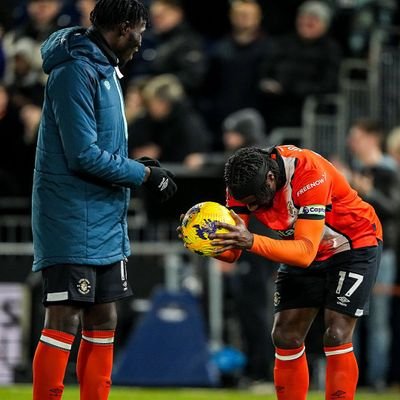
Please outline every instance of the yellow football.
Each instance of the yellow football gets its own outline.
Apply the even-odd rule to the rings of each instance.
[[[183,240],[185,247],[197,254],[204,256],[214,256],[218,246],[212,246],[209,237],[210,233],[221,233],[228,232],[226,229],[216,228],[216,222],[222,222],[233,225],[236,225],[234,220],[229,211],[226,207],[216,202],[207,201],[207,202],[198,203],[189,209],[184,216],[181,223]]]

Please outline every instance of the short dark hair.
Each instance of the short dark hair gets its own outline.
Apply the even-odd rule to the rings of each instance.
[[[353,127],[357,127],[367,132],[376,132],[383,133],[383,128],[380,122],[377,120],[370,118],[366,117],[363,117],[356,119],[352,124]]]
[[[370,118],[366,117],[362,117],[357,119],[351,124],[351,128],[357,128],[361,130],[367,134],[367,135],[371,135],[376,137],[381,144],[384,139],[384,130],[382,124],[377,120]]]
[[[235,193],[243,192],[243,189],[250,186],[254,183],[257,185],[264,182],[255,182],[266,178],[265,177],[267,172],[271,171],[278,181],[279,177],[279,167],[277,162],[270,157],[268,151],[255,147],[245,147],[237,151],[231,156],[230,156],[225,165],[224,176],[225,183],[232,194],[236,197]],[[264,176],[259,176],[261,171]],[[256,195],[258,193],[250,193]],[[263,184],[260,188],[262,189]]]
[[[128,22],[134,27],[143,21],[148,22],[148,10],[140,0],[98,0],[94,8],[90,14],[90,22],[97,28],[105,30],[111,30],[123,23]]]

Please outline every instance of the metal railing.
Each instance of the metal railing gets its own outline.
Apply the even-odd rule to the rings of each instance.
[[[322,96],[309,96],[306,100],[303,109],[303,141],[304,147],[309,148],[319,153],[323,156],[329,158],[333,156],[344,157],[345,153],[346,133],[344,117],[344,107],[345,105],[343,96],[339,95],[324,95]]]
[[[371,38],[370,54],[371,74],[370,84],[371,102],[371,115],[375,118],[381,121],[385,129],[389,130],[400,124],[400,28],[394,27],[383,29],[379,29],[374,32]]]
[[[147,257],[160,257],[164,270],[164,283],[165,289],[172,292],[182,290],[198,291],[198,287],[195,287],[194,282],[200,280],[198,276],[201,269],[206,269],[209,281],[207,296],[209,305],[208,310],[210,348],[214,350],[222,345],[222,327],[223,323],[222,300],[223,295],[221,274],[214,263],[207,259],[189,252],[177,237],[176,228],[178,224],[178,220],[153,221],[149,222],[141,199],[134,199],[131,203],[128,218],[128,228],[131,241],[131,251],[134,256]],[[15,263],[19,262],[15,258],[23,256],[33,256],[30,210],[28,203],[19,199],[10,199],[0,204],[0,231],[1,235],[0,250],[0,257],[7,257],[13,259]],[[10,204],[14,205],[13,210],[14,214],[2,214],[1,210],[8,209]],[[135,299],[136,304],[144,300],[148,303],[149,299]],[[24,311],[25,316],[29,316],[29,306]]]

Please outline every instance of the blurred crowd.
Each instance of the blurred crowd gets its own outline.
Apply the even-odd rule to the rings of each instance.
[[[270,145],[269,135],[278,127],[298,127],[302,125],[303,104],[309,95],[337,94],[339,71],[343,61],[352,57],[368,61],[372,33],[378,28],[399,27],[399,6],[395,0],[283,0],[279,1],[267,0],[149,0],[150,23],[144,35],[141,49],[123,69],[124,78],[121,82],[125,93],[125,109],[129,132],[129,151],[132,158],[144,156],[153,157],[167,163],[179,163],[194,171],[208,165],[222,169],[227,156],[240,147],[251,145],[263,146]],[[46,78],[41,69],[40,45],[50,33],[67,26],[90,26],[89,16],[96,0],[2,0],[0,4],[0,132],[2,143],[0,147],[0,196],[30,195],[37,129],[40,118]],[[372,307],[372,316],[363,327],[368,341],[366,382],[377,388],[383,387],[391,381],[400,385],[400,367],[391,361],[390,352],[400,358],[400,350],[392,344],[393,335],[400,335],[399,316],[394,314],[394,298],[398,299],[400,275],[396,257],[400,247],[397,230],[400,201],[400,128],[395,126],[388,132],[382,130],[378,122],[366,117],[353,122],[348,134],[348,160],[331,160],[340,166],[358,192],[376,208],[385,228],[385,253]],[[256,303],[264,307],[266,292],[261,292],[255,302],[246,297],[241,305]],[[264,372],[252,371],[255,379],[268,378]],[[266,358],[257,362],[264,371],[266,359],[272,356],[266,351]],[[260,348],[253,342],[254,354],[249,357],[256,357]],[[256,265],[256,261],[243,260],[245,265]],[[271,274],[259,279],[264,284]],[[258,267],[254,274],[264,274]]]
[[[189,168],[197,169],[210,162],[214,164],[238,147],[251,144],[268,144],[269,133],[276,127],[301,126],[304,100],[311,95],[336,93],[338,89],[338,76],[341,63],[346,58],[368,58],[370,37],[375,28],[397,25],[399,12],[395,0],[284,1],[280,2],[248,0],[190,2],[186,0],[147,0],[150,13],[150,23],[144,36],[141,51],[124,69],[123,85],[126,98],[126,114],[129,126],[129,143],[131,157],[138,157],[144,154],[158,158],[164,162],[182,163]],[[4,0],[0,6],[0,123],[3,138],[2,155],[0,159],[1,193],[29,195],[36,134],[46,77],[41,70],[40,45],[50,33],[63,27],[76,25],[90,26],[89,16],[96,0]]]

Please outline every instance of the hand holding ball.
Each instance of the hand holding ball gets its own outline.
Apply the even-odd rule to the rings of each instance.
[[[204,256],[215,256],[219,246],[212,245],[208,235],[218,233],[224,233],[229,232],[225,229],[216,227],[216,222],[223,222],[232,225],[236,225],[235,221],[226,207],[218,203],[209,201],[196,204],[187,211],[182,220],[181,225],[181,233],[184,244],[186,248],[195,253]]]

